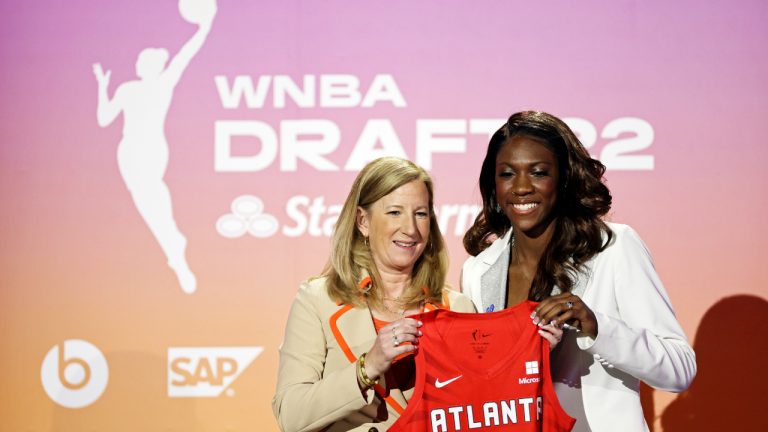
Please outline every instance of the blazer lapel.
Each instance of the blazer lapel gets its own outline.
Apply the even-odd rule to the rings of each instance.
[[[350,363],[356,362],[360,355],[368,350],[376,337],[376,333],[373,324],[368,308],[356,308],[351,305],[341,305],[337,311],[329,318],[329,324],[331,331]]]
[[[488,312],[504,309],[504,301],[506,294],[506,285],[508,270],[510,249],[509,245],[512,234],[512,229],[509,229],[507,233],[500,239],[496,241],[488,248],[484,254],[482,261],[485,267],[480,275],[479,274],[476,287],[485,287],[481,290],[480,297],[482,307],[481,311]]]
[[[329,317],[329,326],[334,337],[350,363],[356,362],[360,355],[370,349],[376,336],[375,328],[368,308],[356,308],[350,305],[341,305],[337,311]],[[407,402],[402,392],[398,391],[387,392],[383,386],[377,385],[375,390],[386,402],[390,407],[400,414],[404,412]],[[446,295],[442,304],[438,305],[431,303],[426,304],[424,310],[427,311],[439,308],[450,308]]]

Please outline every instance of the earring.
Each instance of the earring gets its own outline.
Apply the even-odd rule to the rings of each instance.
[[[491,195],[490,201],[492,209],[497,213],[501,213],[503,211],[502,210],[499,204],[496,200],[494,195]]]
[[[364,243],[367,248],[370,248],[369,244],[369,240],[367,236],[364,236]]]

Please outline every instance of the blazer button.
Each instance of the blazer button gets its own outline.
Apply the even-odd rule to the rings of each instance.
[[[378,429],[376,427],[372,427],[367,431],[370,432],[378,432]]]

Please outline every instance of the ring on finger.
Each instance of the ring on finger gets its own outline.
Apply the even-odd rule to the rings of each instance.
[[[398,335],[393,335],[393,346],[395,347],[399,346],[400,342],[397,336]]]
[[[569,310],[573,308],[574,302],[569,300],[564,303]]]

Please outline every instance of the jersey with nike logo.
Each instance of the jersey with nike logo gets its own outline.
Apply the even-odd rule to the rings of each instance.
[[[464,431],[478,429],[505,431],[570,431],[575,422],[561,407],[554,390],[549,370],[549,343],[538,334],[538,327],[531,322],[530,315],[538,303],[527,301],[499,312],[479,314],[459,313],[441,309],[412,316],[424,322],[416,356],[416,380],[414,392],[405,411],[389,430],[396,432],[426,431],[435,432]]]
[[[462,375],[460,375],[458,376],[445,381],[441,382],[437,378],[435,381],[435,387],[437,388],[441,388],[462,377]]]

